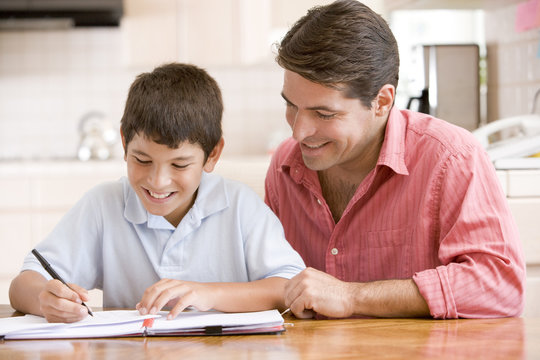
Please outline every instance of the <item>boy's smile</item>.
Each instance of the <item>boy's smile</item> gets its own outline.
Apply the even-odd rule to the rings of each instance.
[[[146,210],[152,214],[165,217],[173,226],[177,226],[181,220],[193,205],[201,179],[203,170],[211,172],[217,159],[212,152],[206,162],[204,152],[199,145],[186,142],[182,143],[176,148],[172,149],[165,145],[159,144],[146,137],[136,134],[127,146],[125,158],[127,162],[128,176],[130,183]]]
[[[147,189],[147,190],[151,197],[155,198],[156,199],[161,199],[168,198],[172,194],[175,192],[173,192],[162,194],[157,193],[153,192],[152,191]]]

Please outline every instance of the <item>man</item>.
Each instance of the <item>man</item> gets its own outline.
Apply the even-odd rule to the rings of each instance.
[[[517,230],[492,165],[481,147],[467,131],[425,114],[398,110],[393,106],[398,78],[399,59],[396,41],[385,21],[366,6],[354,0],[345,0],[312,9],[291,28],[279,45],[277,61],[284,69],[283,97],[286,103],[286,118],[292,130],[292,138],[284,141],[275,153],[266,178],[266,201],[283,223],[287,239],[302,256],[308,268],[287,283],[285,293],[285,303],[297,317],[310,317],[315,314],[330,317],[370,316],[381,317],[430,317],[438,318],[519,316],[523,307],[525,268]]]

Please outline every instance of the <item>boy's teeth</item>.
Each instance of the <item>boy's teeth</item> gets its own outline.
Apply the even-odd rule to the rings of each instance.
[[[171,194],[170,192],[168,193],[158,194],[160,193],[155,193],[149,190],[149,194],[153,197],[158,199],[162,199],[167,197]]]

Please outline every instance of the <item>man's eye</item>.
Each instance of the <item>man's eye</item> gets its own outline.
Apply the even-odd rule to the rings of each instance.
[[[332,113],[334,114],[325,114],[318,112],[317,111],[317,115],[319,118],[327,120],[333,118],[336,114]]]

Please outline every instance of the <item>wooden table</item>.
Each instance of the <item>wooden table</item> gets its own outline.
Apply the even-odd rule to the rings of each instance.
[[[359,359],[363,358],[388,359],[540,359],[540,318],[511,318],[480,320],[380,319],[299,320],[288,314],[285,318],[287,331],[279,335],[225,336],[207,337],[169,337],[57,340],[0,341],[0,359],[126,359],[130,360],[145,359],[221,359]],[[0,305],[0,317],[20,315],[7,305]]]

